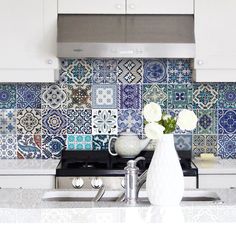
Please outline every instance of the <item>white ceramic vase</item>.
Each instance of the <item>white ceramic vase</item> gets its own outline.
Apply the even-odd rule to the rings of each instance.
[[[174,145],[174,138],[173,134],[164,134],[158,142],[153,155],[147,175],[146,187],[148,199],[152,205],[165,206],[175,206],[179,205],[183,196],[184,190],[184,181],[183,172],[179,160],[179,158]]]

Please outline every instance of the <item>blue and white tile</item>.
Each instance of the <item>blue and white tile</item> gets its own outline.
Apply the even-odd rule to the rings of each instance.
[[[215,84],[205,84],[199,83],[201,84],[195,83],[193,86],[193,105],[195,109],[216,109],[217,105],[218,97],[218,86]]]
[[[220,83],[219,85],[219,89],[218,96],[219,94],[218,103],[218,109],[227,109],[231,108],[235,109],[236,107],[236,85],[233,83]]]
[[[101,135],[105,134],[112,135],[116,135],[118,132],[118,127],[117,123],[118,115],[117,109],[93,109],[92,112],[92,134],[94,135],[101,134]]]
[[[52,135],[65,135],[67,132],[67,126],[68,122],[67,115],[67,111],[65,110],[43,110],[42,113],[42,132],[43,134]]]
[[[119,110],[118,115],[118,133],[124,132],[129,129],[132,132],[138,134],[142,134],[143,126],[143,119],[141,110]]]
[[[144,83],[166,83],[167,81],[167,60],[165,59],[147,59],[149,60],[144,60],[144,69],[143,73]]]
[[[65,149],[66,145],[66,135],[59,136],[51,135],[43,135],[42,138],[42,159],[60,159],[62,150]]]
[[[41,135],[18,135],[17,138],[17,158],[20,159],[40,159],[41,157]]]
[[[92,132],[92,110],[90,109],[77,110],[73,109],[68,109],[70,110],[67,110],[68,121],[67,132],[69,134],[91,134]]]
[[[218,110],[218,133],[221,134],[236,134],[236,110]]]
[[[93,150],[108,150],[108,145],[110,136],[106,135],[93,135],[93,141],[92,146],[93,144]]]
[[[16,135],[0,135],[0,159],[16,159],[16,150],[17,148]]]
[[[117,86],[112,84],[110,85],[93,85],[92,88],[92,108],[109,108],[113,109],[117,108]]]
[[[122,84],[124,85],[119,85],[118,94],[118,105],[119,109],[141,109],[142,105],[142,90],[141,85],[133,85],[128,84],[126,85]]]
[[[224,159],[233,158],[235,159],[236,157],[236,135],[229,134],[227,135],[219,135],[218,140],[218,155],[222,158]]]
[[[31,108],[35,108],[40,109],[41,107],[41,85],[39,84],[35,84],[30,83],[26,84],[17,84],[17,90],[16,88],[17,94],[17,108],[20,109]]]
[[[15,134],[16,132],[16,110],[14,109],[0,109],[0,134]]]
[[[67,143],[66,141],[67,150],[92,150],[92,135],[67,135]]]
[[[0,84],[0,109],[12,109],[16,108],[16,86],[12,84]]]
[[[117,60],[113,59],[94,59],[93,61],[92,59],[93,75],[92,79],[94,84],[115,84],[117,81],[117,75],[118,69],[117,64]]]
[[[118,82],[124,84],[133,84],[142,83],[143,69],[143,61],[138,59],[123,59],[118,62]]]
[[[191,59],[168,59],[167,65],[168,71],[168,83],[181,84],[187,83],[191,83],[192,77],[192,70]]]
[[[191,150],[192,148],[192,135],[175,135],[174,138],[175,146],[176,150]]]

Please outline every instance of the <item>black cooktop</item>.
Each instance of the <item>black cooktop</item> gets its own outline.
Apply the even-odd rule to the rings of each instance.
[[[118,156],[112,156],[106,151],[73,151],[63,150],[61,160],[58,165],[56,171],[56,176],[124,176],[124,169],[127,164],[128,158],[122,158]],[[177,151],[180,159],[180,163],[183,171],[184,176],[197,176],[198,172],[197,167],[192,163],[191,158],[191,151]],[[138,166],[140,170],[140,174],[148,168],[150,164],[153,155],[153,151],[143,151],[137,156],[141,156],[145,157],[145,160],[138,162],[137,166]]]

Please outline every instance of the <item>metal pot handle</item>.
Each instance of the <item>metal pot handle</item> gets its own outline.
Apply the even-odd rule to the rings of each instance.
[[[108,144],[108,148],[109,154],[113,156],[117,156],[118,154],[115,152],[114,154],[111,150],[111,143],[113,139],[116,139],[117,141],[117,137],[111,137]]]

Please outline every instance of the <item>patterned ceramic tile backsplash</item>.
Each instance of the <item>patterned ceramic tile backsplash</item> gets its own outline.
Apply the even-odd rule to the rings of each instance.
[[[178,129],[175,133],[176,149],[192,150],[194,157],[204,152],[212,152],[224,158],[236,158],[236,83],[192,83],[192,61],[188,59],[119,59],[98,59],[76,60],[61,60],[60,81],[54,84],[0,84],[0,158],[4,159],[25,158],[34,159],[60,158],[60,152],[65,146],[71,150],[93,150],[107,149],[109,138],[115,136],[129,128],[138,135],[143,136],[143,124],[142,109],[144,105],[152,101],[160,104],[165,111],[176,115],[182,108],[193,109],[199,118],[197,129],[192,132],[184,132]]]

